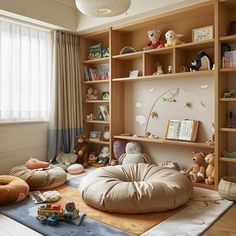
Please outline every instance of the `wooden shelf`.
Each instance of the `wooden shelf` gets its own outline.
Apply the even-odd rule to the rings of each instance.
[[[159,55],[172,54],[173,52],[173,47],[167,47],[169,48],[164,47],[163,48],[153,49],[143,51],[144,54]]]
[[[112,80],[113,82],[126,81],[133,81],[150,80],[168,79],[185,78],[198,77],[209,76],[213,76],[215,73],[216,72],[211,70],[207,70],[205,71],[201,71],[187,72],[175,73],[169,74],[157,75],[141,76],[134,78],[127,77],[125,78],[113,78]]]
[[[220,131],[225,132],[236,132],[236,128],[220,128]]]
[[[219,70],[221,71],[219,72],[226,73],[232,73],[236,72],[236,68],[223,68]]]
[[[236,102],[236,98],[220,98],[220,101],[225,102]]]
[[[114,138],[122,139],[126,140],[130,140],[144,142],[154,143],[161,144],[174,145],[183,146],[187,146],[197,148],[201,148],[214,149],[214,146],[212,145],[207,144],[203,142],[191,142],[179,141],[163,139],[159,138],[157,139],[153,139],[141,137],[135,137],[129,136],[115,135]]]
[[[214,48],[214,44],[215,40],[213,39],[209,40],[201,41],[197,42],[193,42],[177,45],[175,47],[176,49],[189,50],[193,50],[207,48]]]
[[[94,84],[103,83],[107,83],[110,81],[108,80],[96,80],[92,81],[83,81],[84,84]]]
[[[130,53],[124,54],[116,55],[112,57],[113,59],[126,60],[141,58],[142,58],[142,57],[144,53],[143,51],[139,51],[139,52]]]
[[[84,100],[84,103],[109,103],[109,100]]]
[[[85,120],[85,123],[100,124],[109,124],[109,121],[97,120]]]
[[[236,35],[229,35],[231,36],[226,36],[220,37],[220,41],[223,43],[236,43]]]
[[[236,163],[236,158],[232,158],[220,157],[220,161],[228,162],[235,163]]]
[[[193,183],[194,186],[197,187],[208,189],[213,190],[215,189],[215,186],[214,185],[210,185],[203,183]]]
[[[109,142],[108,141],[96,140],[88,139],[87,142],[90,143],[98,144],[103,145],[109,145]]]
[[[104,57],[106,58],[102,58],[87,60],[83,61],[83,64],[98,64],[109,63],[109,57]]]

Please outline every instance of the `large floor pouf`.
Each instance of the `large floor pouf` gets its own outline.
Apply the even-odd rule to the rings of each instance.
[[[25,166],[19,166],[14,168],[10,171],[10,175],[13,175],[18,177],[26,181],[30,187],[30,189],[49,189],[57,187],[65,183],[67,176],[66,172],[60,167],[52,165],[50,165],[50,168],[45,170],[41,169],[37,170],[31,170],[29,169]]]
[[[18,202],[25,199],[28,195],[29,191],[29,187],[27,183],[23,180],[17,177],[8,175],[0,175],[0,205],[6,205]]]
[[[100,168],[90,173],[81,181],[80,188],[84,200],[87,204],[103,211],[106,211],[120,213],[137,213],[160,212],[167,211],[178,207],[186,203],[192,195],[193,187],[191,181],[183,174],[175,170],[150,164],[140,163],[138,164],[129,164],[116,166],[112,166]]]

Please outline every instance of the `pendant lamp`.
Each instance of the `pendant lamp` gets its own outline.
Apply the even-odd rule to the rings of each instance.
[[[79,11],[89,16],[100,17],[110,17],[119,15],[125,12],[129,9],[131,2],[131,0],[76,0],[76,5]]]

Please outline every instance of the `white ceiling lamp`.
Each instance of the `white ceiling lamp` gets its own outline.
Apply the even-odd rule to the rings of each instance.
[[[119,15],[125,12],[129,9],[131,2],[131,0],[76,0],[76,5],[79,10],[83,13],[89,16],[100,17],[110,17]]]

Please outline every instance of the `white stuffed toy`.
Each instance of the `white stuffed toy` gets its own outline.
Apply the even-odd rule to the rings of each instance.
[[[151,159],[145,154],[141,153],[141,147],[139,143],[137,142],[127,142],[125,150],[127,152],[122,155],[121,156],[119,160],[121,164],[132,163],[136,164],[137,163],[151,163]]]
[[[165,33],[165,37],[167,42],[165,43],[165,47],[171,47],[179,44],[183,44],[184,42],[180,40],[180,37],[184,36],[180,34],[176,34],[174,30],[170,30]]]

